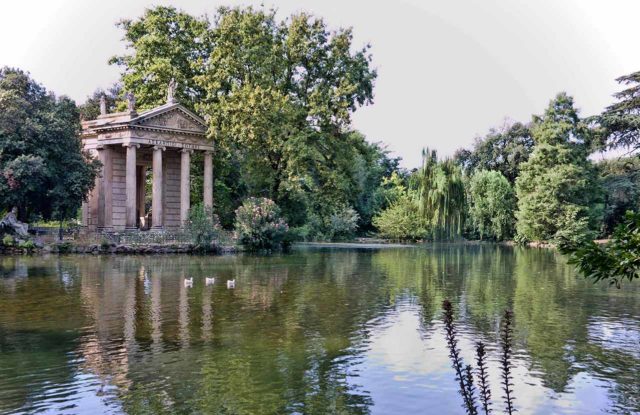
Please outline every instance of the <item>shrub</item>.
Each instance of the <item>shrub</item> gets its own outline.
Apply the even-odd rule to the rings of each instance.
[[[28,252],[32,252],[36,247],[33,241],[32,240],[29,240],[19,243],[18,247],[21,249],[25,250]]]
[[[111,243],[107,238],[103,236],[101,239],[100,244],[101,249],[105,251],[110,249],[111,245]]]
[[[220,236],[220,226],[218,218],[213,212],[213,210],[202,205],[196,205],[190,209],[188,218],[185,224],[185,230],[196,247],[206,251],[212,249],[212,244]]]
[[[327,220],[327,224],[328,236],[333,240],[344,240],[353,238],[353,237],[358,226],[359,216],[357,212],[353,208],[345,206],[345,207],[337,209],[333,214],[331,214]]]
[[[72,252],[72,250],[73,244],[67,241],[60,243],[56,244],[57,252],[61,254],[64,254]]]
[[[397,240],[416,240],[424,238],[427,234],[428,230],[420,216],[416,205],[407,195],[403,195],[396,200],[391,206],[383,211],[374,218],[373,222],[382,237]]]
[[[280,210],[276,204],[271,200],[266,198],[249,198],[244,201],[242,205],[236,210],[235,229],[239,241],[246,247],[251,250],[265,250],[280,249],[286,247],[287,243],[286,236],[288,232],[288,226],[284,220],[280,217]]]
[[[14,238],[10,235],[5,235],[2,240],[2,244],[5,246],[9,247],[13,246],[15,242]]]

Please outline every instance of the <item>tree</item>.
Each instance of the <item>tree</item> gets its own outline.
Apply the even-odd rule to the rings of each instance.
[[[602,246],[592,241],[587,241],[579,245],[570,246],[563,249],[564,253],[570,254],[569,263],[576,265],[578,269],[585,277],[592,279],[596,282],[607,281],[612,285],[616,285],[619,289],[622,281],[626,279],[630,282],[640,277],[640,215],[632,212],[628,212],[623,223],[619,224],[614,232],[610,241]]]
[[[588,158],[588,152],[591,142],[589,132],[586,126],[579,118],[571,97],[561,92],[550,103],[543,116],[534,118],[532,133],[535,143],[534,149],[528,161],[522,165],[520,176],[516,179],[516,191],[518,199],[517,226],[517,236],[520,241],[546,241],[553,240],[560,244],[575,241],[590,235],[598,223],[601,210],[601,198],[595,168]]]
[[[283,215],[293,227],[313,220],[310,212],[319,215],[317,223],[323,223],[337,209],[347,205],[359,211],[362,225],[369,227],[372,203],[354,191],[353,167],[369,163],[386,163],[389,159],[362,145],[350,128],[351,114],[359,107],[372,101],[376,72],[370,66],[369,46],[353,49],[351,29],[330,30],[324,20],[302,13],[283,21],[277,21],[274,10],[247,8],[220,8],[212,20],[192,17],[173,8],[158,7],[147,11],[140,19],[120,23],[131,53],[111,60],[124,69],[122,81],[126,90],[133,90],[144,108],[164,103],[163,91],[172,76],[186,89],[177,98],[199,103],[194,108],[209,122],[209,136],[216,141],[216,171],[239,171],[233,178],[216,177],[214,200],[223,200],[226,206],[238,206],[244,196],[268,197],[282,207]],[[355,180],[368,183],[376,181],[377,172]],[[221,214],[222,223],[229,221]]]
[[[57,98],[19,69],[5,68],[0,69],[0,209],[18,208],[20,220],[26,221],[37,218],[63,220],[75,217],[82,201],[93,186],[99,167],[99,162],[91,159],[88,153],[82,151],[79,135],[80,131],[79,114],[74,102],[66,97]]]
[[[613,95],[619,101],[607,107],[600,116],[594,117],[592,120],[596,122],[602,140],[601,144],[608,148],[617,148],[624,147],[634,151],[640,150],[640,71],[616,78],[616,81],[629,87]]]
[[[476,171],[481,170],[499,171],[504,176],[513,184],[518,176],[521,164],[528,160],[534,145],[529,126],[518,122],[505,122],[504,127],[491,129],[485,137],[476,139],[472,150],[462,149],[455,152],[454,159],[463,169],[467,175],[472,176]]]
[[[177,83],[175,96],[180,102],[191,110],[195,109],[195,103],[202,99],[205,94],[201,87],[195,82],[196,77],[201,75],[204,63],[211,53],[211,44],[209,40],[209,23],[206,17],[194,17],[173,7],[157,6],[146,10],[142,17],[136,20],[123,19],[116,25],[124,30],[124,39],[127,47],[132,53],[112,57],[108,62],[123,68],[121,80],[124,91],[133,92],[136,97],[137,106],[141,109],[148,109],[165,103],[167,87],[172,77]]]
[[[396,240],[416,240],[425,238],[429,235],[427,223],[420,214],[417,202],[417,192],[405,186],[402,179],[395,171],[389,178],[384,180],[383,187],[387,201],[388,207],[377,214],[373,219],[373,223],[377,229],[380,236]]]
[[[352,31],[343,29],[331,33],[323,20],[304,14],[295,15],[285,22],[277,22],[274,11],[233,8],[221,8],[215,21],[212,53],[199,83],[207,92],[206,100],[199,108],[208,116],[211,134],[221,146],[237,153],[240,159],[250,161],[254,169],[259,169],[261,179],[250,193],[265,195],[275,200],[279,205],[286,206],[302,180],[306,186],[318,189],[335,187],[337,160],[344,152],[344,143],[349,141],[350,114],[359,106],[371,102],[373,84],[376,74],[369,66],[370,60],[367,47],[351,52]],[[345,202],[336,200],[326,213]]]
[[[101,88],[96,89],[92,95],[88,96],[85,102],[78,106],[81,120],[95,120],[100,114],[100,101],[103,96],[105,99],[106,109],[108,113],[117,111],[122,92],[122,84],[116,83],[106,91]]]
[[[610,235],[616,227],[625,217],[627,211],[637,211],[640,206],[640,158],[636,157],[629,157],[625,158],[603,160],[597,165],[604,192],[604,205],[602,235]]]
[[[461,170],[451,158],[439,162],[436,150],[423,149],[423,166],[416,174],[419,212],[430,228],[434,239],[452,239],[461,235],[464,222],[465,198],[465,192]]]
[[[499,171],[492,171],[480,170],[474,174],[469,183],[469,217],[472,225],[479,234],[481,239],[486,237],[497,240],[501,240],[511,237],[514,231],[516,202],[514,190],[507,179]]]

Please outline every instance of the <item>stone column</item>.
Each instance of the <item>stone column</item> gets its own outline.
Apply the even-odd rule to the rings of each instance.
[[[157,230],[163,229],[163,205],[164,199],[163,190],[164,185],[163,178],[163,160],[162,153],[166,148],[162,146],[153,146],[153,163],[152,167],[153,171],[152,196],[152,227]]]
[[[180,192],[180,213],[181,225],[184,225],[188,217],[190,206],[190,156],[193,150],[187,149],[183,149],[181,152],[181,169]]]
[[[211,208],[213,205],[213,188],[212,155],[212,151],[205,151],[204,156],[204,183],[203,196],[204,206]]]
[[[91,191],[89,196],[88,207],[88,226],[90,230],[95,231],[97,230],[98,222],[100,215],[99,207],[100,203],[100,198],[101,176],[101,171],[96,177],[94,183],[94,187]],[[99,150],[96,149],[91,151],[93,158],[100,160],[101,158]]]
[[[136,209],[137,201],[137,188],[136,153],[139,146],[138,144],[133,144],[129,143],[124,145],[126,148],[126,167],[125,171],[126,179],[125,177],[126,189],[126,219],[125,223],[126,229],[131,230],[136,229],[137,222],[136,217],[137,213]]]
[[[139,175],[137,183],[138,183],[137,191],[138,195],[138,203],[137,201],[138,209],[138,214],[137,212],[138,217],[144,217],[146,214],[145,204],[146,200],[146,172],[147,166],[141,166],[138,170],[138,175]]]
[[[112,230],[112,210],[113,206],[112,199],[112,181],[113,169],[111,148],[107,146],[103,146],[102,148],[98,148],[99,159],[103,165],[99,190],[98,188],[99,204],[98,229],[107,231]]]

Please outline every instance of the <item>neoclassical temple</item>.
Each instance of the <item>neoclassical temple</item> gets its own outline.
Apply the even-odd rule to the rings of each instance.
[[[135,100],[132,94],[127,95],[128,108],[125,112],[107,113],[104,98],[100,104],[100,114],[97,119],[83,122],[82,142],[85,148],[102,162],[102,171],[87,202],[83,204],[83,224],[87,230],[104,232],[143,229],[163,230],[179,229],[187,218],[190,205],[190,171],[191,155],[196,151],[204,152],[204,205],[211,208],[213,179],[212,160],[213,142],[207,139],[205,121],[178,103],[174,98],[175,83],[169,86],[166,104],[152,109],[138,113],[135,108]],[[151,212],[147,211],[145,204],[145,185],[149,172],[152,176],[152,195]]]

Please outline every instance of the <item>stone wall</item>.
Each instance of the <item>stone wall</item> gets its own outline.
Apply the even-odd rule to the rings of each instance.
[[[122,147],[113,146],[112,151],[112,161],[113,165],[111,185],[112,187],[112,225],[114,230],[121,231],[125,229],[126,221],[126,168],[125,164],[126,160],[126,149]]]
[[[163,153],[164,193],[164,225],[165,229],[176,229],[180,227],[180,152],[175,149],[168,149]]]

